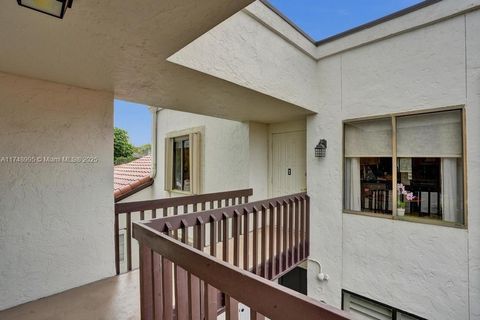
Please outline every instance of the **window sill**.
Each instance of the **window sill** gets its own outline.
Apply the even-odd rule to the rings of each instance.
[[[194,195],[194,193],[190,191],[175,190],[175,189],[173,190],[166,190],[170,193],[185,195]]]
[[[355,211],[344,209],[343,212],[345,214],[359,215],[364,216],[380,218],[392,220],[393,218],[394,217],[390,214],[382,214],[378,213],[366,212]]]
[[[447,227],[455,228],[460,229],[464,229],[464,230],[468,229],[467,225],[459,224],[457,223],[438,220],[421,218],[409,216],[396,216],[384,214],[364,212],[353,211],[344,209],[343,212],[345,214],[349,214],[363,216],[392,220],[396,220],[400,221],[417,223]]]

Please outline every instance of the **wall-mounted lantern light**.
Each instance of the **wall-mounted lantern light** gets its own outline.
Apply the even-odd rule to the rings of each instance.
[[[315,157],[319,158],[324,157],[326,156],[327,142],[327,140],[323,139],[321,139],[315,148]]]
[[[29,8],[33,10],[41,12],[58,18],[63,19],[67,8],[71,8],[73,0],[17,0],[18,4],[21,6]]]

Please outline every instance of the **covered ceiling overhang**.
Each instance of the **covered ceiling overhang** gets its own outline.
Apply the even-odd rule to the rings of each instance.
[[[117,98],[151,105],[237,120],[249,120],[265,122],[276,122],[303,116],[311,112],[292,104],[201,72],[168,62],[167,58],[252,2],[248,0],[225,1],[221,0],[145,0],[141,1],[93,0],[77,0],[63,21],[18,6],[15,0],[4,2],[0,15],[0,71],[35,78],[86,88],[113,92]]]

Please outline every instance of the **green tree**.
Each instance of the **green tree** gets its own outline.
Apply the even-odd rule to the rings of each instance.
[[[145,156],[150,154],[151,152],[151,145],[149,144],[146,144],[136,147],[134,152],[138,154],[140,156]]]
[[[115,163],[118,158],[132,158],[134,151],[134,146],[130,143],[128,133],[125,129],[115,128],[114,131],[114,159]]]

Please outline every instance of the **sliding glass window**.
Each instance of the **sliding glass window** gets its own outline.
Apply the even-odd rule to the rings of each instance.
[[[452,110],[440,112],[397,116],[375,120],[349,122],[345,124],[344,208],[349,211],[392,215],[396,211],[395,216],[429,221],[433,220],[462,225],[464,224],[464,207],[463,182],[464,176],[462,110]],[[396,187],[392,189],[393,181],[392,177],[396,177]]]
[[[345,165],[344,184],[345,188],[344,203],[345,209],[353,211],[369,212],[385,214],[392,214],[392,126],[390,117],[384,119],[351,122],[345,125]]]

